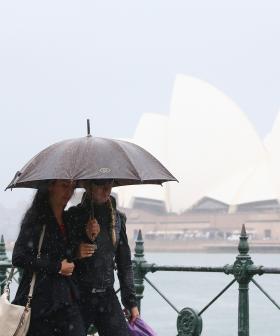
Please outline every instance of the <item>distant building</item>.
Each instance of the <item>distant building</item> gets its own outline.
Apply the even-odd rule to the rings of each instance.
[[[190,209],[186,210],[183,214],[190,213],[228,213],[229,209],[229,205],[225,203],[216,200],[208,197],[203,197],[203,198],[194,204]]]
[[[147,212],[156,214],[161,215],[165,215],[167,212],[165,202],[161,200],[149,199],[141,197],[134,197],[132,200],[132,205],[131,207],[132,209],[136,209],[143,210]]]
[[[236,212],[269,212],[280,213],[280,206],[278,200],[274,199],[272,200],[266,200],[262,201],[254,202],[239,204],[236,209]]]

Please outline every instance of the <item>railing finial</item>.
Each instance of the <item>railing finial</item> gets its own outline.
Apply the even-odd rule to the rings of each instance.
[[[7,254],[6,253],[6,249],[4,239],[3,233],[1,236],[0,247],[0,261],[4,261],[8,260]]]
[[[245,256],[247,256],[249,251],[248,236],[246,232],[246,229],[244,223],[242,226],[240,237],[238,248],[240,255]]]

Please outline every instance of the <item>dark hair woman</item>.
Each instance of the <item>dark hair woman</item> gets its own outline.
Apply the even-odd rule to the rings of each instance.
[[[74,267],[74,265],[71,261],[72,255],[71,250],[68,246],[67,231],[67,219],[64,212],[64,208],[72,196],[75,186],[74,181],[62,180],[53,180],[44,187],[40,188],[37,192],[30,208],[26,213],[23,219],[19,235],[14,247],[12,261],[14,266],[18,267],[23,269],[23,275],[17,291],[14,303],[22,305],[26,304],[33,272],[36,272],[36,279],[31,306],[32,310],[30,326],[28,336],[85,336],[83,322],[77,305],[78,295],[77,290],[71,278]],[[40,258],[37,257],[39,240],[42,233],[43,226],[45,226],[45,231],[41,249]]]

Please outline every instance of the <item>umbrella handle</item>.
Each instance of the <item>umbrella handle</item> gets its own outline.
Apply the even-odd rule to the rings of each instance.
[[[95,218],[94,213],[94,208],[93,204],[92,195],[91,186],[90,189],[89,197],[90,203],[90,218],[91,220]],[[92,243],[96,244],[96,240],[97,236],[96,238],[93,234],[91,238],[92,242]]]
[[[91,220],[95,218],[94,213],[94,207],[91,199],[90,208],[90,218]],[[91,239],[93,244],[97,245],[96,244],[96,240],[98,238],[94,236],[96,235],[92,235]]]
[[[95,218],[94,215],[94,207],[91,199],[90,206],[90,218],[91,220]]]

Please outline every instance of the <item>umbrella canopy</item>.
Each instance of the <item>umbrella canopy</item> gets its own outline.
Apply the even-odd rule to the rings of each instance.
[[[167,181],[177,181],[175,177],[153,156],[148,152],[139,146],[130,142],[106,138],[95,137],[89,136],[80,138],[65,140],[54,144],[43,150],[34,157],[18,172],[6,189],[23,187],[32,188],[37,188],[44,182],[55,179],[78,180],[98,180],[103,179],[114,180],[114,186],[137,184],[161,184]]]

